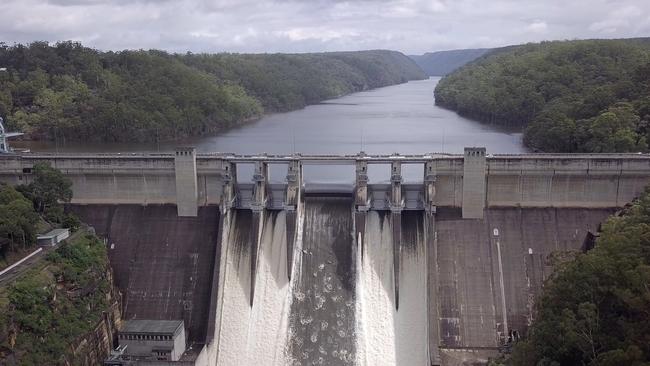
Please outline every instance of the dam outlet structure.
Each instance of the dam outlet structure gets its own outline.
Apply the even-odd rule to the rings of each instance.
[[[568,252],[581,250],[588,234],[596,231],[603,220],[639,195],[650,181],[650,156],[643,154],[549,154],[491,155],[482,147],[466,148],[464,154],[382,155],[273,155],[197,154],[193,147],[183,147],[170,154],[0,154],[0,182],[14,185],[31,183],[35,163],[46,163],[56,168],[72,181],[73,199],[67,207],[105,239],[116,282],[123,295],[125,319],[184,320],[190,347],[182,365],[294,365],[358,365],[415,366],[480,364],[495,356],[513,332],[524,334],[535,317],[534,303],[552,270]],[[350,183],[317,183],[305,179],[304,166],[353,166]],[[374,183],[369,177],[369,167],[385,167],[390,179]],[[282,182],[272,181],[269,172],[279,167],[287,172]],[[253,167],[251,181],[237,176],[243,166]],[[404,172],[414,167],[420,171],[416,181],[406,180]]]

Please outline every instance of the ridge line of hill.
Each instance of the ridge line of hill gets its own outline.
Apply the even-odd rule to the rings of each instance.
[[[411,59],[398,52],[382,50],[303,54],[171,54],[160,50],[104,52],[89,48],[75,42],[61,42],[51,45],[46,42],[35,42],[28,45],[17,44],[12,46],[0,43],[0,67],[7,69],[0,73],[0,117],[4,117],[9,129],[25,132],[28,138],[36,140],[75,140],[117,142],[135,142],[175,140],[186,137],[210,134],[261,117],[264,113],[290,111],[346,94],[427,77]]]

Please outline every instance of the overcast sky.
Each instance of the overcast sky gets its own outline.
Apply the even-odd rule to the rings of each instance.
[[[462,48],[489,47],[553,39],[641,37],[650,35],[650,0],[321,0],[5,0],[0,0],[0,41],[10,44],[17,42],[75,40],[89,46],[105,50],[140,49],[156,48],[176,52],[304,52],[373,49],[394,49],[409,54],[418,54],[430,51]]]

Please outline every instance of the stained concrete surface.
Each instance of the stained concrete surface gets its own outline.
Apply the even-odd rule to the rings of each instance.
[[[306,197],[305,202],[305,217],[301,259],[297,262],[300,267],[299,276],[294,285],[290,317],[289,354],[293,359],[291,365],[329,365],[333,366],[354,364],[356,350],[355,317],[355,279],[352,207],[352,199],[348,197]]]
[[[395,315],[395,366],[408,365],[428,365],[429,357],[427,338],[428,334],[427,277],[427,253],[423,211],[402,211],[401,223],[400,271],[399,281],[400,293],[400,306]]]
[[[440,353],[443,365],[465,365],[480,364],[493,354],[504,336],[504,299],[508,329],[525,332],[532,318],[534,301],[553,269],[555,251],[579,250],[588,231],[593,231],[614,211],[609,209],[535,208],[491,208],[486,210],[484,219],[462,219],[460,209],[441,207],[436,214],[432,238],[425,231],[424,212],[404,212],[401,225],[401,270],[414,276],[412,280],[400,279],[401,284],[418,284],[426,278],[426,269],[420,277],[413,270],[419,258],[428,258],[429,284],[433,288],[429,314],[429,331],[440,333]],[[219,214],[217,207],[201,207],[198,218],[178,218],[174,206],[99,205],[87,206],[72,205],[70,209],[96,228],[99,235],[108,238],[109,253],[117,285],[124,292],[125,318],[184,319],[189,326],[189,339],[201,341],[205,335],[210,293],[216,263]],[[296,277],[291,282],[291,303],[289,307],[287,351],[291,365],[354,365],[359,343],[356,286],[356,258],[362,258],[356,251],[351,197],[308,197],[305,201],[301,243],[295,252]],[[230,237],[240,275],[233,284],[243,293],[242,303],[247,303],[250,283],[251,213],[245,210],[237,213]],[[273,214],[265,220],[265,231],[273,263],[286,256],[286,234]],[[427,321],[411,315],[402,319],[399,313],[393,314],[393,334],[412,334],[413,325]],[[378,283],[378,292],[386,291],[386,301],[393,302],[391,291],[393,276],[387,272]],[[415,286],[403,300],[405,304],[417,305],[428,295]],[[378,230],[388,246],[392,236],[389,219],[382,213]],[[268,283],[278,283],[280,274],[286,272],[286,263],[269,270]],[[396,360],[404,360],[404,352],[415,352],[394,342]],[[390,270],[389,245],[387,248],[382,272]],[[418,249],[425,244],[431,256]],[[431,305],[438,311],[438,320],[432,314]],[[500,268],[497,241],[501,254],[502,273]],[[257,287],[264,293],[263,280]],[[399,324],[408,324],[402,333]]]
[[[219,214],[217,206],[200,207],[197,217],[178,217],[175,205],[70,205],[68,209],[76,214],[85,222],[94,227],[98,235],[107,239],[109,259],[114,272],[116,285],[123,294],[124,314],[125,319],[153,319],[168,320],[183,319],[188,329],[188,340],[202,343],[205,338],[214,267],[220,264],[216,261]]]
[[[437,290],[440,318],[441,345],[445,350],[443,359],[461,359],[471,362],[473,354],[486,347],[496,347],[499,343],[499,333],[504,332],[503,309],[502,302],[505,297],[508,330],[525,332],[532,319],[535,296],[539,294],[544,280],[550,275],[553,268],[552,253],[558,251],[579,250],[588,231],[594,231],[613,211],[609,209],[509,208],[493,208],[486,210],[484,220],[461,220],[459,210],[440,208],[436,220],[436,240],[438,259],[437,266],[429,265],[429,270],[437,270],[439,281]],[[498,263],[497,239],[501,250],[502,275]],[[498,236],[494,235],[494,228],[498,229]],[[503,292],[501,288],[501,276],[503,276]]]

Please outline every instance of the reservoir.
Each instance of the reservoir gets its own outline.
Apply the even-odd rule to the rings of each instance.
[[[64,144],[60,142],[29,142],[16,146],[29,148],[34,152],[57,152],[62,153],[77,152],[170,152],[177,146],[196,146],[198,153],[217,152],[228,152],[242,154],[289,154],[293,153],[314,154],[355,154],[361,151],[371,154],[387,154],[462,153],[465,146],[485,146],[490,154],[515,154],[525,152],[520,131],[514,132],[504,130],[461,117],[454,112],[435,106],[433,92],[439,77],[355,93],[295,111],[268,115],[256,121],[224,132],[217,135],[163,143],[93,143],[77,142]],[[330,167],[305,167],[305,180],[339,180]],[[384,174],[370,171],[370,178],[375,181],[388,179],[388,170]],[[403,174],[407,180],[420,178],[421,172],[412,172],[406,167]],[[282,180],[284,173],[271,170],[272,180]],[[241,167],[239,180],[247,179],[249,169]],[[352,178],[353,167],[342,167],[345,172],[343,176]]]

